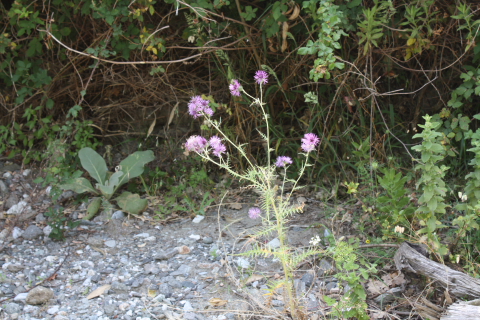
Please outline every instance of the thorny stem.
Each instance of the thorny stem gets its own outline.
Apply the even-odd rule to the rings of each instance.
[[[275,228],[279,239],[281,252],[277,255],[280,259],[283,269],[285,279],[284,292],[285,299],[287,299],[291,317],[298,320],[298,305],[293,280],[293,272],[294,266],[291,265],[291,260],[288,251],[287,235],[285,227],[286,217],[284,211],[289,202],[293,192],[296,188],[298,183],[308,164],[308,153],[304,154],[306,158],[297,178],[294,182],[292,190],[284,199],[284,191],[286,179],[286,166],[284,169],[284,175],[279,197],[277,201],[276,194],[276,186],[272,184],[272,176],[270,138],[268,115],[265,110],[262,96],[263,94],[262,86],[260,86],[260,99],[254,98],[242,89],[243,92],[253,100],[253,104],[257,104],[261,109],[264,118],[266,122],[266,135],[265,135],[267,147],[267,166],[263,167],[254,166],[248,158],[243,148],[232,142],[228,136],[221,130],[218,123],[207,117],[208,121],[223,138],[236,148],[247,161],[252,169],[256,167],[262,178],[263,182],[258,181],[245,175],[235,172],[228,164],[228,160],[215,160],[205,151],[201,153],[197,153],[204,159],[211,162],[224,169],[234,176],[242,180],[246,180],[250,182],[255,186],[262,190],[265,196],[266,214],[264,221],[271,226],[270,212],[272,211],[276,219]],[[266,198],[273,197],[270,199]]]

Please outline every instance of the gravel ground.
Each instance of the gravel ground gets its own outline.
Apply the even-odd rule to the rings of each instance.
[[[235,255],[251,248],[248,236],[261,221],[248,219],[246,206],[239,210],[223,210],[209,213],[206,217],[180,218],[165,225],[155,223],[146,215],[145,220],[129,219],[121,211],[110,215],[103,213],[92,221],[86,221],[74,230],[68,230],[65,241],[53,241],[47,235],[50,231],[45,213],[52,205],[47,191],[33,184],[30,170],[21,170],[17,165],[0,165],[0,213],[0,319],[89,319],[93,320],[124,319],[128,320],[169,319],[283,319],[284,302],[281,294],[268,295],[267,281],[279,278],[282,273],[279,262],[268,259],[256,259]],[[315,267],[297,273],[295,283],[297,294],[311,320],[321,317],[325,308],[320,298],[325,292],[339,293],[335,278],[317,276],[332,268],[328,261],[323,260]],[[295,226],[290,229],[290,242],[296,246],[306,246],[318,230]],[[75,218],[83,208],[68,213]],[[273,248],[279,239],[267,239]],[[66,199],[73,195],[66,192],[62,197]]]

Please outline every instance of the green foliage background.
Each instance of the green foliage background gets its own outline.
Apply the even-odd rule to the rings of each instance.
[[[266,92],[276,153],[293,155],[298,152],[298,137],[309,130],[322,136],[322,145],[316,157],[321,167],[310,175],[314,180],[326,172],[357,172],[359,159],[351,156],[357,150],[352,142],[360,143],[369,139],[368,157],[386,163],[394,156],[401,160],[410,160],[406,150],[424,114],[435,114],[451,158],[447,160],[452,175],[465,170],[471,157],[466,151],[470,147],[464,135],[478,126],[477,120],[471,121],[480,92],[480,83],[477,79],[480,46],[476,44],[479,25],[478,13],[461,1],[451,2],[429,0],[407,1],[342,1],[322,0],[300,1],[256,1],[199,0],[185,2],[173,0],[19,1],[11,2],[11,8],[2,8],[0,43],[0,154],[11,156],[22,152],[24,161],[41,160],[47,147],[58,140],[67,145],[66,155],[75,153],[82,147],[96,147],[100,143],[120,143],[124,137],[144,137],[154,121],[147,145],[169,140],[169,147],[181,147],[185,136],[198,130],[186,115],[187,102],[192,95],[207,92],[226,131],[239,142],[250,142],[249,153],[256,158],[262,158],[264,151],[256,129],[260,124],[258,111],[249,108],[249,101],[232,99],[228,91],[230,79],[240,79],[244,86],[251,88],[253,73],[264,65],[272,75]]]

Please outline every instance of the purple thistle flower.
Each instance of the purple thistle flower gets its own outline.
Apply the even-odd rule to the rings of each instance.
[[[201,98],[201,96],[195,96],[193,97],[192,97],[188,105],[189,110],[189,114],[195,119],[202,116],[205,112],[208,116],[212,116],[213,115],[213,111],[209,106],[209,101]]]
[[[257,83],[257,84],[262,85],[268,83],[268,79],[269,75],[268,73],[262,70],[258,70],[260,71],[257,71],[254,77],[254,78]]]
[[[286,156],[279,156],[276,161],[275,165],[280,168],[280,167],[284,167],[290,164],[292,164],[292,159],[290,157]]]
[[[249,209],[248,214],[251,219],[258,219],[256,218],[260,217],[261,213],[261,209],[257,207],[253,207]]]
[[[209,141],[209,143],[213,150],[212,153],[216,156],[220,158],[222,154],[226,152],[226,146],[223,144],[221,139],[217,136],[212,136]]]
[[[213,109],[212,109],[209,107],[205,107],[203,110],[203,112],[209,116],[209,117],[213,116],[214,112]]]
[[[238,80],[234,79],[229,86],[230,91],[233,96],[239,96],[241,95],[240,90],[242,87]]]
[[[312,133],[308,133],[303,136],[305,137],[301,139],[302,144],[301,145],[302,150],[308,153],[309,152],[313,151],[318,144],[319,144],[320,140],[316,134]]]
[[[207,141],[204,137],[195,135],[188,138],[186,143],[185,144],[185,148],[189,151],[194,151],[198,153],[200,153],[204,151],[207,145]]]

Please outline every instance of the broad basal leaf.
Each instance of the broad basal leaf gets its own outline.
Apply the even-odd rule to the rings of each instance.
[[[144,211],[147,208],[148,204],[148,200],[144,199],[141,199],[139,195],[137,194],[133,194],[129,192],[123,192],[120,196],[115,199],[122,210],[129,213],[137,215]]]
[[[77,193],[90,192],[97,194],[97,192],[93,187],[92,185],[87,179],[83,178],[78,178],[70,180],[65,184],[60,185],[60,189],[61,188],[65,190],[71,190]]]
[[[153,151],[150,150],[146,151],[138,151],[132,154],[125,159],[120,163],[120,170],[125,174],[121,177],[120,177],[118,186],[120,186],[127,182],[128,180],[139,176],[143,173],[144,169],[144,165],[154,160],[154,156]]]
[[[82,166],[99,184],[104,185],[107,171],[107,166],[104,159],[94,150],[88,147],[82,148],[79,152],[79,156]]]
[[[119,178],[125,174],[121,171],[117,171],[109,178],[111,179],[106,180],[105,185],[103,185],[97,184],[97,187],[101,192],[107,199],[110,199],[113,194],[114,194],[119,184]]]

